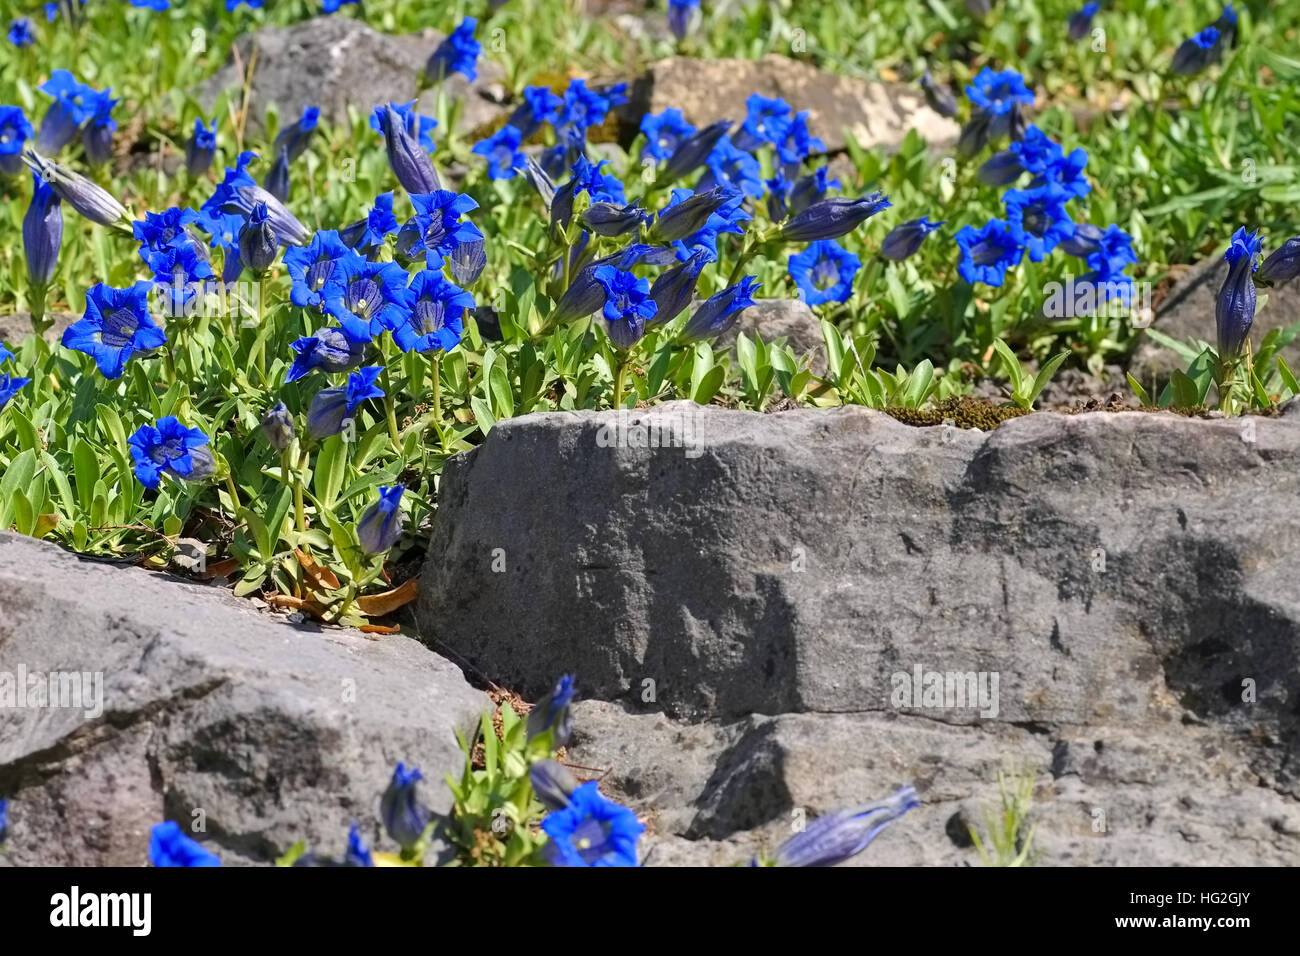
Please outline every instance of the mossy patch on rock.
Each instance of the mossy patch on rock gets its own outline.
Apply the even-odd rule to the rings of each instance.
[[[900,422],[919,427],[939,425],[949,422],[963,428],[975,428],[985,431],[992,430],[1004,421],[1027,414],[1030,411],[1013,405],[997,405],[967,396],[948,399],[928,408],[888,407],[882,410]]]

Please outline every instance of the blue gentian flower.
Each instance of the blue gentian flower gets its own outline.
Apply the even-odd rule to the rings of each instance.
[[[47,287],[57,266],[62,241],[63,225],[60,199],[48,185],[33,173],[34,187],[33,198],[23,221],[23,248],[29,278],[34,286]]]
[[[173,415],[157,420],[156,425],[143,425],[131,435],[128,442],[136,476],[146,488],[156,489],[164,473],[169,472],[182,478],[193,477],[195,470],[196,451],[209,445],[209,438],[199,429],[187,428]],[[211,453],[204,451],[205,458]]]
[[[570,867],[593,867],[638,866],[637,844],[644,827],[632,811],[600,796],[596,780],[578,786],[569,796],[568,806],[547,815],[540,825],[549,838],[542,851],[552,865]]]
[[[1171,72],[1175,75],[1191,76],[1200,72],[1216,59],[1220,48],[1220,32],[1216,27],[1210,26],[1184,41],[1175,52],[1171,65]]]
[[[290,160],[287,150],[280,150],[274,162],[264,178],[262,185],[267,192],[281,202],[285,202],[288,198],[290,190]]]
[[[151,830],[149,854],[150,864],[155,867],[216,867],[221,865],[219,858],[185,835],[179,824],[173,821],[167,821],[155,825]]]
[[[640,131],[646,136],[646,143],[641,152],[642,159],[652,158],[658,161],[667,160],[683,141],[696,133],[696,128],[687,121],[680,109],[670,107],[657,114],[647,114],[643,116],[640,125]]]
[[[59,8],[58,3],[54,0],[50,0],[44,4],[44,10],[47,22],[52,22],[57,18]]]
[[[474,17],[467,17],[443,40],[430,57],[425,68],[426,77],[432,82],[439,82],[452,73],[457,72],[462,74],[470,81],[475,80],[477,75],[476,63],[482,48],[473,36],[478,22]]]
[[[805,110],[797,113],[791,118],[783,134],[776,144],[778,159],[784,164],[786,175],[791,178],[795,176],[801,163],[814,152],[825,153],[825,145],[821,139],[811,136],[807,124],[809,112]]]
[[[283,401],[278,401],[260,419],[260,431],[276,452],[283,452],[288,449],[296,438],[296,431],[293,417]]]
[[[172,207],[159,214],[146,212],[143,220],[132,223],[133,236],[141,242],[141,256],[145,259],[147,251],[160,252],[171,246],[184,245],[193,241],[185,226],[200,222],[200,216],[193,210],[188,208]]]
[[[247,170],[248,164],[258,156],[254,153],[247,151],[240,154],[235,169],[227,168],[224,179],[200,209],[210,216],[217,212],[238,213],[246,218],[251,215],[255,204],[265,203],[268,210],[269,220],[280,242],[289,245],[301,245],[307,242],[312,234],[284,205],[281,201],[255,182]]]
[[[556,749],[566,745],[571,735],[572,727],[570,707],[576,694],[576,682],[574,676],[566,674],[561,676],[548,694],[533,707],[528,716],[526,724],[526,737],[529,742],[547,731],[552,731],[552,743]]]
[[[384,246],[388,236],[397,234],[400,225],[393,212],[393,195],[391,191],[377,195],[373,206],[366,217],[346,227],[337,233],[341,241],[364,255],[368,255]]]
[[[603,315],[608,324],[607,331],[615,346],[621,349],[631,348],[644,335],[647,321],[655,316],[657,309],[655,302],[649,297],[649,281],[608,264],[594,269],[593,276],[605,292]]]
[[[379,488],[379,500],[364,513],[357,526],[358,539],[363,550],[373,556],[389,551],[401,536],[404,519],[400,504],[405,489],[402,484]]]
[[[155,11],[164,11],[170,9],[170,0],[130,0],[132,7],[151,9]]]
[[[705,164],[719,141],[726,135],[732,124],[727,120],[721,120],[697,131],[681,141],[669,157],[661,178],[666,182],[671,182],[684,177]]]
[[[605,121],[611,108],[615,105],[607,94],[587,87],[585,79],[576,78],[571,80],[564,94],[562,102],[556,113],[554,124],[557,129],[570,126],[582,131],[600,125]]]
[[[639,200],[629,204],[599,202],[591,204],[582,215],[582,222],[595,234],[610,238],[637,232],[642,225],[649,221],[650,216],[639,205]]]
[[[1230,267],[1216,300],[1216,325],[1220,358],[1228,358],[1240,354],[1248,338],[1255,314],[1257,295],[1252,276],[1263,244],[1257,233],[1248,233],[1240,227],[1233,235],[1224,257]]]
[[[0,105],[0,175],[14,175],[21,171],[23,165],[22,154],[26,143],[34,134],[33,128],[26,118],[21,108],[14,106]]]
[[[523,91],[523,100],[510,115],[507,124],[517,129],[522,139],[528,139],[545,123],[553,121],[563,101],[546,86],[528,86]]]
[[[278,250],[278,241],[270,222],[267,208],[264,203],[257,203],[239,237],[239,254],[242,263],[255,274],[260,276],[270,269],[276,258]]]
[[[814,203],[787,222],[782,228],[781,236],[788,241],[801,242],[838,238],[852,231],[869,217],[892,205],[888,198],[882,193],[877,191],[857,199],[833,197]]]
[[[1237,15],[1231,3],[1227,3],[1220,16],[1213,25],[1219,32],[1219,51],[1228,48],[1235,48],[1237,44]]]
[[[410,284],[410,309],[401,315],[393,314],[394,322],[389,327],[394,340],[403,352],[449,351],[459,344],[463,333],[463,315],[466,309],[475,309],[475,300],[471,294],[446,280],[440,272],[426,269],[415,275]]]
[[[959,273],[966,282],[972,284],[979,282],[992,286],[1001,286],[1008,268],[1019,263],[1023,256],[1024,248],[1011,233],[1006,221],[994,219],[978,230],[967,224],[954,236],[962,254],[958,269]]]
[[[89,108],[94,102],[95,90],[77,81],[70,71],[60,69],[52,71],[50,78],[39,89],[54,99],[43,119],[37,139],[37,149],[43,153],[56,154],[75,137],[80,127],[90,116]]]
[[[1082,149],[1076,149],[1067,154],[1059,155],[1048,164],[1042,175],[1036,177],[1031,182],[1031,188],[1038,188],[1049,182],[1059,184],[1074,197],[1083,198],[1092,188],[1083,175],[1083,171],[1088,161],[1087,153]]]
[[[860,807],[834,812],[818,818],[801,832],[787,840],[775,853],[775,865],[804,867],[833,866],[862,852],[879,833],[910,810],[921,805],[914,788],[909,786],[883,800]]]
[[[457,244],[483,238],[481,231],[471,222],[461,220],[462,216],[478,207],[478,203],[469,196],[447,190],[436,190],[428,194],[411,196],[416,213],[403,227],[398,236],[398,250],[404,256],[413,257],[421,252],[425,252],[427,265],[431,268],[440,267],[444,257],[450,255]]]
[[[432,812],[420,801],[417,791],[417,783],[424,779],[419,770],[413,767],[408,770],[403,763],[398,763],[393,776],[381,799],[381,819],[388,834],[405,850],[417,845],[433,817]]]
[[[786,101],[779,97],[770,98],[754,93],[746,99],[747,115],[734,139],[739,147],[752,151],[764,144],[775,144],[786,138],[794,121],[794,111]]]
[[[349,375],[346,385],[322,389],[311,400],[307,414],[307,430],[313,439],[322,440],[340,432],[346,419],[350,419],[365,400],[384,398],[385,392],[374,383],[384,369],[379,366],[360,368]]]
[[[192,242],[165,247],[160,252],[149,251],[142,253],[156,280],[155,292],[167,296],[163,303],[167,316],[176,317],[186,314],[186,305],[199,293],[201,280],[212,278],[213,274],[209,261],[200,254],[200,247]]]
[[[787,178],[782,170],[778,168],[776,175],[763,182],[767,190],[766,207],[769,219],[775,222],[780,222],[789,215],[789,199],[795,184]]]
[[[333,13],[338,11],[344,4],[354,4],[359,3],[359,0],[322,0],[323,12],[328,13]]]
[[[1133,247],[1133,237],[1113,223],[1103,231],[1098,229],[1095,238],[1095,248],[1090,249],[1085,257],[1092,263],[1094,268],[1099,267],[1090,257],[1100,255],[1106,274],[1121,273],[1128,265],[1137,263],[1138,259]],[[1076,231],[1082,227],[1076,226]]]
[[[1100,249],[1100,241],[1104,233],[1101,228],[1090,223],[1075,223],[1073,233],[1071,237],[1059,243],[1057,248],[1072,256],[1085,259]]]
[[[31,47],[35,42],[35,38],[30,20],[26,18],[20,18],[13,21],[8,32],[8,38],[10,43],[19,48]]]
[[[739,318],[740,311],[754,304],[753,295],[760,284],[754,276],[746,276],[737,284],[717,293],[700,306],[688,320],[683,330],[685,341],[697,341],[715,337],[729,330]]]
[[[861,266],[859,258],[831,240],[821,240],[812,243],[800,252],[790,256],[788,264],[789,272],[799,289],[799,297],[811,306],[834,302],[846,302],[852,293],[852,283]]]
[[[216,134],[217,126],[215,118],[208,128],[200,118],[195,120],[194,132],[186,147],[186,168],[191,176],[199,177],[207,172],[213,161],[217,144]]]
[[[742,223],[752,218],[743,208],[744,194],[726,187],[713,187],[724,189],[725,201],[709,215],[703,226],[678,240],[672,240],[674,255],[668,260],[686,261],[698,248],[708,251],[710,262],[718,258],[717,239],[721,233],[743,234]],[[700,194],[687,189],[673,189],[669,203],[661,215],[662,219],[672,220],[670,211],[690,201],[692,197]],[[653,264],[662,264],[656,255],[651,254],[646,257]]]
[[[958,105],[954,97],[949,89],[936,83],[928,70],[923,73],[920,79],[920,83],[926,100],[931,109],[945,118],[950,118],[956,115],[958,111]]]
[[[569,806],[570,797],[579,784],[575,777],[558,761],[549,758],[534,762],[529,769],[529,780],[536,797],[550,810],[559,810]]]
[[[403,104],[392,103],[374,108],[369,119],[369,126],[382,134],[387,117],[387,109],[391,108],[397,113],[408,135],[417,141],[426,152],[432,153],[436,147],[431,133],[438,125],[435,118],[416,112],[414,101]]]
[[[1018,154],[1012,149],[1006,149],[995,153],[981,165],[977,173],[978,180],[985,185],[996,186],[1006,186],[1016,181],[1025,171]]]
[[[1266,286],[1281,285],[1293,280],[1300,272],[1300,237],[1292,237],[1266,257],[1257,270],[1255,280],[1257,284]]]
[[[1092,307],[1114,298],[1129,307],[1133,302],[1135,287],[1132,278],[1122,273],[1128,261],[1136,261],[1135,255],[1128,260],[1108,255],[1100,249],[1085,258],[1090,270],[1075,285],[1077,299],[1082,299],[1082,305],[1076,304],[1079,314],[1086,314],[1088,302],[1087,296],[1090,291]]]
[[[1092,21],[1099,9],[1100,3],[1093,0],[1084,5],[1081,9],[1070,15],[1067,21],[1067,30],[1069,39],[1076,42],[1089,35],[1092,25]]]
[[[282,151],[287,153],[289,161],[296,160],[305,150],[309,144],[311,137],[319,122],[320,109],[316,106],[306,106],[298,120],[279,132],[273,144],[272,151],[277,157]]]
[[[484,239],[480,238],[459,242],[448,257],[448,262],[454,281],[462,285],[471,285],[479,278],[487,263]]]
[[[489,178],[494,180],[514,178],[518,169],[524,165],[524,157],[520,149],[522,133],[512,125],[507,125],[493,135],[476,143],[472,149],[473,153],[483,156],[487,159],[487,167]]]
[[[254,9],[259,9],[263,6],[264,0],[225,0],[226,12],[233,12],[236,8],[242,4]]]
[[[292,248],[286,251],[284,261],[292,280],[290,300],[293,304],[300,307],[323,307],[322,291],[334,272],[339,262],[354,255],[353,250],[343,242],[336,230],[319,230],[313,237],[308,245]]]
[[[1003,196],[1010,232],[1017,242],[1024,247],[1032,262],[1041,262],[1060,242],[1073,234],[1074,225],[1064,204],[1071,198],[1071,193],[1057,183],[1049,181],[1042,186],[1026,190],[1010,189]]]
[[[654,228],[654,236],[667,242],[681,240],[705,227],[717,211],[739,196],[736,190],[722,185],[693,192],[686,190],[673,190],[673,200],[658,215]],[[682,198],[678,198],[679,194],[684,194]]]
[[[569,180],[557,189],[551,203],[551,222],[563,228],[567,226],[571,218],[573,201],[578,194],[585,193],[595,202],[604,202],[622,204],[626,202],[623,184],[614,175],[604,175],[601,170],[610,162],[605,160],[593,165],[580,155],[572,167]]]
[[[717,144],[706,161],[707,171],[696,187],[702,190],[721,184],[729,186],[753,197],[760,197],[764,191],[761,169],[757,159],[748,152],[733,145],[728,137],[724,136]]]
[[[795,181],[788,198],[788,211],[790,215],[797,215],[812,204],[825,198],[831,189],[838,189],[842,186],[838,179],[829,179],[829,166],[821,166],[811,173],[801,177]]]
[[[22,387],[30,383],[31,379],[12,376],[5,374],[0,374],[0,409],[2,409],[16,394]],[[3,844],[3,817],[0,815],[0,844]]]
[[[322,328],[316,330],[311,336],[301,337],[290,345],[296,354],[285,382],[291,382],[301,378],[313,369],[320,369],[328,373],[339,373],[359,367],[364,358],[369,337],[359,340],[352,340],[342,329]]]
[[[390,166],[399,182],[410,195],[428,194],[440,189],[440,183],[429,156],[421,142],[409,130],[407,124],[393,104],[376,109],[377,120],[380,130],[384,134],[386,151]]]
[[[110,379],[120,378],[126,363],[135,352],[152,350],[163,346],[167,340],[164,331],[155,324],[149,314],[147,299],[151,284],[142,280],[125,289],[113,289],[100,282],[87,292],[86,309],[83,318],[64,331],[61,341],[64,347],[86,353],[94,359],[101,373]]]
[[[693,300],[699,276],[704,266],[713,260],[706,249],[697,249],[684,261],[661,273],[650,287],[650,297],[656,305],[656,312],[646,323],[647,328],[653,328],[667,324],[688,307]]]
[[[24,154],[24,162],[35,172],[66,202],[83,217],[97,224],[117,228],[125,228],[131,221],[126,209],[109,193],[85,177],[59,164],[44,158],[29,148]]]
[[[353,821],[349,831],[347,849],[343,861],[343,866],[352,867],[374,867],[373,855],[361,836],[359,825]]]
[[[393,328],[410,308],[410,295],[407,288],[407,272],[394,262],[371,262],[350,250],[348,254],[339,259],[329,280],[322,290],[324,311],[337,319],[349,337],[356,342],[380,334],[383,328]]]
[[[926,236],[943,225],[945,221],[930,222],[926,216],[904,222],[897,226],[886,236],[881,245],[881,255],[888,259],[899,261],[909,257],[918,251]]]
[[[1032,107],[1034,100],[1034,95],[1027,87],[1021,74],[1013,70],[995,71],[986,66],[973,78],[971,84],[966,87],[967,96],[975,107],[992,116],[1004,115],[1009,112],[1017,102]]]
[[[678,40],[684,40],[690,29],[696,11],[700,5],[700,0],[668,0],[668,23],[670,30]]]
[[[111,99],[111,88],[101,93],[94,93],[89,111],[91,115],[82,130],[82,140],[87,160],[94,165],[101,165],[112,159],[112,147],[113,135],[118,125],[111,115],[112,109],[121,101]]]
[[[3,342],[0,342],[0,366],[6,361],[16,359],[13,353],[5,347]]]

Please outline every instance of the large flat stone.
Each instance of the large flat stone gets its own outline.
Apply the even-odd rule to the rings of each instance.
[[[166,818],[186,825],[202,817],[207,831],[193,835],[229,864],[271,861],[301,838],[322,855],[341,856],[350,822],[358,820],[367,839],[384,844],[378,825],[378,800],[398,760],[419,766],[429,782],[424,793],[431,805],[444,810],[449,802],[442,775],[462,767],[454,729],[470,732],[490,700],[467,684],[457,668],[406,636],[372,641],[353,631],[290,626],[221,591],[146,572],[83,561],[48,544],[0,531],[0,677],[71,672],[101,674],[103,707],[0,707],[0,795],[10,797],[10,851],[0,861],[18,865],[140,865],[146,861],[150,826]]]

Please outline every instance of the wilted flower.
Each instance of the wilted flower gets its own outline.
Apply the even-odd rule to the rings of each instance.
[[[701,305],[688,320],[683,330],[685,341],[697,341],[715,337],[727,331],[737,321],[740,311],[754,304],[753,295],[760,284],[755,277],[745,276],[739,284],[731,286],[716,294]]]
[[[1005,221],[994,219],[978,230],[967,224],[954,236],[962,254],[958,270],[963,279],[970,284],[981,282],[991,286],[1001,286],[1008,268],[1019,263],[1023,256],[1024,249],[1010,231]]]
[[[849,859],[864,850],[879,833],[910,810],[921,805],[914,788],[909,786],[883,800],[860,807],[838,811],[818,818],[805,829],[785,842],[775,853],[775,865],[801,867],[832,866]]]
[[[301,337],[291,344],[296,354],[285,382],[295,381],[317,367],[328,373],[338,373],[350,370],[360,365],[364,358],[369,337],[353,341],[342,329],[322,328],[307,337]]]
[[[557,761],[549,758],[533,763],[529,770],[530,783],[539,800],[550,810],[559,810],[569,806],[570,796],[577,788],[579,783],[570,771]]]
[[[1247,341],[1255,314],[1257,295],[1252,276],[1262,244],[1257,233],[1248,233],[1241,227],[1233,235],[1224,258],[1230,264],[1229,271],[1216,299],[1216,323],[1220,358],[1226,358],[1238,355]]]
[[[199,429],[185,427],[175,416],[166,416],[153,425],[140,426],[128,439],[135,475],[146,488],[157,489],[164,471],[182,478],[204,478],[212,459],[206,449],[201,455],[199,451],[209,444],[209,438]],[[204,467],[196,474],[196,458],[204,462]]]
[[[789,220],[782,228],[781,237],[788,241],[801,242],[838,238],[850,232],[869,217],[892,205],[883,193],[877,191],[857,199],[837,197],[825,199],[813,204]]]
[[[903,260],[916,253],[927,235],[939,228],[946,221],[930,222],[926,216],[907,221],[897,226],[886,236],[881,245],[881,255],[890,260]]]
[[[434,815],[419,799],[417,792],[417,783],[424,779],[419,770],[413,767],[408,770],[403,763],[398,763],[391,780],[381,799],[381,818],[388,834],[405,850],[417,845]]]
[[[551,865],[572,867],[611,866],[638,866],[637,844],[644,827],[632,811],[600,796],[595,780],[577,786],[569,796],[568,805],[549,814],[540,825],[549,838],[542,851]]]
[[[834,302],[846,302],[852,293],[852,283],[861,265],[859,258],[831,240],[821,240],[808,245],[803,251],[791,255],[788,264],[789,271],[799,290],[799,297],[811,306]]]
[[[373,383],[383,371],[381,366],[363,368],[350,374],[346,385],[323,389],[314,396],[309,406],[307,416],[307,429],[312,438],[322,440],[340,432],[346,419],[351,418],[362,403],[367,399],[384,397],[385,392]]]
[[[608,323],[607,330],[616,347],[623,349],[631,348],[645,333],[646,322],[654,317],[658,307],[650,297],[648,281],[629,272],[618,269],[611,265],[604,265],[594,269],[593,276],[605,292],[603,315]]]
[[[572,732],[572,722],[570,712],[570,706],[576,693],[576,683],[573,675],[562,675],[548,694],[533,707],[528,716],[526,727],[526,737],[530,741],[548,731],[552,731],[552,744],[555,749],[566,745]]]
[[[125,208],[105,190],[79,174],[43,157],[29,149],[24,154],[24,160],[61,198],[86,219],[101,225],[129,230],[131,219]]]
[[[1099,9],[1100,3],[1093,0],[1084,5],[1081,9],[1070,15],[1067,22],[1068,36],[1070,40],[1077,41],[1087,36],[1091,29],[1092,21]]]
[[[51,188],[37,175],[33,173],[34,187],[33,197],[23,221],[23,237],[24,255],[30,281],[35,286],[43,287],[48,285],[57,266],[61,244],[63,229],[61,201]]]
[[[1289,239],[1280,247],[1267,256],[1258,269],[1255,278],[1257,284],[1266,286],[1281,285],[1290,281],[1300,274],[1300,237],[1294,237]]]
[[[269,214],[265,203],[259,203],[254,208],[239,237],[239,252],[242,263],[254,273],[258,275],[264,274],[275,261],[278,251],[278,240],[269,220]]]
[[[260,421],[260,427],[263,435],[275,451],[282,452],[289,448],[296,436],[296,431],[293,418],[283,401],[279,401],[263,415]]]
[[[62,341],[64,347],[84,352],[92,357],[102,374],[111,379],[120,378],[126,363],[134,352],[151,350],[163,346],[166,341],[165,333],[153,321],[148,312],[147,299],[151,283],[140,281],[125,289],[114,289],[100,283],[88,290],[84,317],[64,331]]]
[[[213,162],[217,143],[216,136],[217,123],[214,119],[210,127],[205,126],[202,119],[196,119],[193,134],[186,148],[186,166],[190,175],[197,177],[206,173]]]
[[[219,858],[185,835],[179,824],[173,821],[167,821],[153,826],[150,837],[149,858],[150,864],[155,867],[217,867],[221,865]]]

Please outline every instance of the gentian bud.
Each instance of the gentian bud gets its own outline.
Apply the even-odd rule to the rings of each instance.
[[[721,120],[696,132],[681,142],[670,156],[661,175],[662,182],[671,182],[683,177],[704,165],[719,140],[730,130],[732,123],[728,120]]]
[[[528,716],[526,724],[526,738],[530,741],[548,731],[552,732],[552,744],[554,749],[564,746],[568,741],[572,732],[572,721],[570,711],[570,706],[576,693],[576,684],[573,675],[562,675],[550,693],[535,705]]]
[[[346,385],[323,389],[314,396],[309,406],[307,417],[307,429],[312,438],[322,440],[340,432],[346,419],[354,414],[363,401],[370,398],[384,398],[384,391],[373,383],[383,369],[377,366],[361,369],[351,374]]]
[[[884,194],[878,191],[857,199],[836,197],[823,200],[810,206],[788,221],[780,232],[783,239],[795,242],[809,242],[821,239],[834,239],[847,234],[868,218],[892,205]]]
[[[254,184],[234,187],[239,200],[230,202],[222,207],[223,212],[238,212],[250,217],[253,210],[259,203],[266,205],[270,223],[279,241],[293,245],[305,245],[311,238],[312,232],[293,215],[282,202],[263,187]]]
[[[753,294],[761,284],[753,276],[745,276],[740,283],[723,290],[709,299],[698,308],[688,321],[683,331],[684,338],[688,341],[697,341],[715,337],[727,331],[738,320],[740,311],[754,304]]]
[[[388,551],[401,536],[404,518],[399,504],[405,489],[402,484],[379,488],[380,499],[366,511],[357,526],[358,538],[362,548],[368,554],[377,555]]]
[[[1090,223],[1075,223],[1072,236],[1060,242],[1057,247],[1072,256],[1085,259],[1100,249],[1100,241],[1105,231]]]
[[[340,328],[320,328],[310,336],[297,339],[291,347],[297,353],[285,382],[295,381],[316,367],[328,373],[339,373],[352,370],[360,365],[364,359],[367,343],[363,341],[353,341]]]
[[[921,77],[920,81],[928,106],[942,117],[949,118],[955,116],[958,110],[957,102],[949,89],[936,83],[928,70]]]
[[[440,190],[440,182],[429,157],[417,140],[410,134],[402,117],[392,106],[387,105],[380,123],[385,137],[386,151],[390,165],[399,182],[408,193],[414,195],[428,194]]]
[[[1281,285],[1290,281],[1300,274],[1300,237],[1293,237],[1265,258],[1257,271],[1255,279],[1257,284],[1266,286]]]
[[[243,265],[259,276],[267,272],[275,260],[278,252],[278,240],[269,220],[269,213],[265,203],[258,203],[240,233],[239,240],[239,255]]]
[[[48,285],[57,266],[61,243],[63,228],[61,201],[48,184],[33,173],[34,185],[33,199],[23,220],[23,234],[24,252],[29,278],[34,286],[44,287]]]
[[[931,232],[937,230],[945,221],[930,223],[926,216],[899,224],[887,235],[881,245],[881,253],[885,258],[898,261],[905,259],[916,253],[927,235]]]
[[[541,802],[550,810],[560,810],[569,805],[569,797],[578,786],[578,781],[568,769],[555,760],[545,759],[532,764],[529,772],[530,782],[535,793]]]
[[[216,148],[216,120],[212,122],[210,129],[206,127],[201,119],[196,119],[193,135],[187,145],[186,154],[186,167],[191,176],[199,177],[207,172],[214,160]]]
[[[472,239],[459,242],[453,249],[448,259],[454,281],[460,286],[469,286],[477,280],[486,266],[485,239]]]
[[[1255,261],[1261,249],[1261,241],[1256,233],[1248,233],[1240,227],[1233,235],[1224,258],[1231,266],[1216,300],[1216,324],[1220,358],[1236,356],[1242,351],[1253,323],[1257,297],[1252,275],[1255,268]]]
[[[419,770],[413,767],[408,770],[403,763],[398,763],[391,781],[381,798],[381,818],[387,832],[404,850],[414,846],[420,840],[434,815],[419,799],[416,790],[417,783],[423,779]]]
[[[8,829],[7,812],[8,799],[0,799],[0,847],[4,846],[6,842]]]
[[[523,174],[537,191],[541,197],[546,210],[551,210],[557,188],[555,183],[531,155],[525,154],[525,161],[523,169]]]
[[[82,141],[86,157],[92,165],[101,165],[108,162],[112,157],[113,134],[118,126],[111,116],[112,109],[118,102],[109,97],[110,90],[96,96],[95,110],[82,130]]]
[[[263,184],[263,188],[282,203],[288,199],[290,186],[289,171],[289,163],[290,159],[287,150],[282,149],[271,168],[268,172]]]
[[[712,259],[708,250],[699,249],[687,260],[660,274],[651,287],[650,296],[657,305],[656,315],[646,323],[647,328],[654,328],[668,323],[688,307],[693,299],[698,278],[705,264]]]
[[[967,123],[962,127],[956,149],[960,156],[968,158],[980,152],[988,142],[990,135],[991,116],[982,109],[975,109]]]
[[[287,162],[297,159],[305,150],[318,123],[320,109],[315,106],[306,106],[299,120],[278,133],[272,148],[275,154],[287,153]]]
[[[790,215],[796,215],[814,203],[826,198],[827,192],[831,189],[840,187],[840,180],[827,178],[827,167],[823,166],[812,173],[801,177],[793,184],[788,201],[788,211]]]
[[[1175,75],[1188,76],[1196,74],[1205,69],[1218,55],[1220,39],[1220,32],[1215,26],[1210,26],[1184,41],[1175,52],[1171,65],[1171,72]]]
[[[1094,0],[1085,4],[1081,9],[1070,15],[1067,21],[1068,36],[1071,41],[1079,41],[1088,35],[1091,29],[1092,21],[1099,9],[1099,3]]]
[[[192,448],[190,452],[191,466],[190,471],[183,475],[185,480],[197,482],[211,477],[216,472],[216,462],[209,446],[205,445]]]
[[[282,452],[289,448],[296,436],[296,432],[293,419],[283,401],[279,401],[266,412],[260,423],[261,430],[270,445],[278,452]]]
[[[354,822],[350,827],[347,848],[343,862],[343,866],[354,867],[374,867],[373,856],[361,836],[358,824]]]
[[[582,215],[582,220],[595,234],[607,237],[615,237],[636,231],[649,217],[645,211],[639,208],[639,201],[628,205],[606,202],[593,203]]]
[[[702,229],[713,214],[730,200],[737,190],[722,186],[715,186],[709,189],[695,193],[682,201],[668,207],[660,212],[654,227],[654,235],[665,242],[672,242],[683,239]]]
[[[775,853],[775,865],[801,867],[832,866],[849,859],[865,849],[875,836],[910,810],[921,805],[914,788],[909,786],[883,800],[857,808],[839,811],[820,817],[782,845]]]
[[[132,219],[123,206],[105,190],[79,174],[42,157],[30,148],[24,154],[24,160],[30,168],[40,176],[59,197],[85,218],[98,224],[130,232]]]
[[[993,186],[1004,186],[1015,182],[1025,171],[1021,163],[1019,154],[1012,150],[1004,150],[994,154],[978,169],[977,177],[982,184]]]

